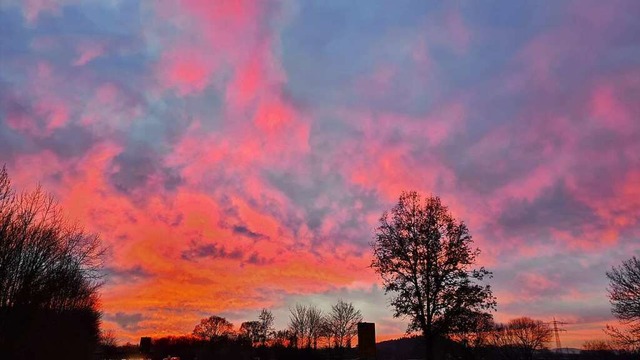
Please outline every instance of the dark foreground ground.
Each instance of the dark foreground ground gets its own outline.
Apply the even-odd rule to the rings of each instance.
[[[265,347],[253,347],[249,344],[236,341],[228,341],[208,342],[182,338],[167,338],[155,340],[147,353],[141,353],[139,347],[134,345],[117,347],[102,350],[95,358],[101,360],[106,359],[147,358],[155,360],[162,360],[169,356],[178,357],[182,360],[234,359],[241,360],[291,360],[295,359],[314,360],[334,360],[363,359],[356,348],[348,349],[297,349],[283,346]],[[492,348],[470,349],[450,341],[444,341],[439,344],[439,360],[623,360],[640,360],[640,354],[635,354],[607,351],[594,351],[588,352],[575,349],[568,349],[560,353],[551,350],[534,352],[532,359],[520,349],[510,348]],[[424,348],[421,337],[414,337],[381,342],[376,344],[376,360],[397,360],[420,359],[424,358]]]

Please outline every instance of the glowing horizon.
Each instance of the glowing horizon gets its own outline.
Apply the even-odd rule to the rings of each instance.
[[[101,296],[104,328],[113,330],[121,341],[137,342],[140,337],[189,334],[200,319],[213,314],[226,317],[237,327],[265,307],[274,311],[278,329],[287,325],[289,307],[297,302],[313,303],[326,310],[341,297],[362,310],[365,320],[375,322],[379,340],[403,335],[407,321],[394,318],[370,265],[372,233],[381,214],[395,203],[402,189],[438,195],[457,218],[466,222],[482,254],[478,263],[495,273],[491,283],[498,300],[497,322],[521,316],[549,321],[554,317],[568,322],[562,344],[579,348],[585,340],[604,338],[603,325],[615,323],[606,294],[606,271],[633,255],[640,256],[640,106],[637,101],[640,84],[640,25],[634,16],[640,9],[636,1],[589,1],[498,3],[459,2],[442,4],[409,1],[398,7],[385,2],[206,1],[141,1],[11,0],[0,3],[0,158],[17,188],[30,189],[39,183],[58,198],[65,212],[89,231],[98,233],[109,250]]]

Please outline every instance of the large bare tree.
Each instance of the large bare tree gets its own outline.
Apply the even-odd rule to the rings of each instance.
[[[352,338],[357,334],[357,324],[362,321],[363,318],[361,312],[354,307],[352,303],[348,303],[340,299],[336,304],[332,306],[331,311],[326,317],[327,333],[330,337],[335,348],[350,347]]]
[[[317,348],[318,341],[323,334],[324,326],[324,318],[321,310],[317,307],[313,305],[308,306],[300,304],[296,304],[294,308],[290,310],[290,318],[289,329],[293,335],[295,340],[294,342],[296,347],[298,347]]]
[[[624,327],[620,328],[611,326],[607,326],[605,332],[611,336],[618,347],[635,352],[640,351],[640,260],[634,256],[630,259],[625,261],[618,267],[614,267],[606,274],[610,281],[608,292],[609,297],[612,307],[612,313],[623,323]]]
[[[259,330],[260,343],[264,346],[267,342],[273,336],[274,330],[273,325],[274,321],[274,317],[271,311],[267,309],[263,308],[259,314],[258,321],[260,325]]]
[[[317,349],[319,339],[323,336],[324,322],[324,318],[322,310],[314,305],[307,306],[307,310],[308,334],[308,340],[307,347],[313,346],[314,349]]]
[[[290,309],[290,315],[289,330],[293,341],[293,347],[300,348],[304,346],[305,340],[308,336],[309,329],[308,331],[307,306],[300,304],[296,304],[295,307]]]
[[[410,320],[408,331],[420,330],[425,340],[427,360],[433,358],[435,341],[438,336],[447,334],[454,328],[456,323],[475,313],[485,313],[495,308],[496,303],[489,286],[479,283],[492,274],[483,268],[472,269],[480,250],[472,248],[473,242],[466,225],[454,218],[438,197],[430,196],[424,199],[416,192],[403,192],[397,204],[388,212],[383,213],[375,233],[372,266],[382,278],[385,291],[394,295],[391,301],[396,317],[407,316]]]
[[[99,339],[99,317],[97,292],[101,282],[100,272],[104,253],[97,235],[85,232],[80,226],[65,219],[59,206],[53,197],[47,194],[39,187],[33,191],[16,193],[13,189],[5,167],[0,170],[0,352],[11,358],[38,358],[45,355],[56,357],[54,351],[66,351],[65,357],[73,358],[73,353],[90,353]],[[68,339],[62,343],[54,339]],[[73,349],[64,350],[66,346]]]

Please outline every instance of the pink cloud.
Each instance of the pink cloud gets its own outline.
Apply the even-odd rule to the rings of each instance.
[[[104,48],[101,44],[93,43],[83,43],[77,47],[78,56],[77,57],[73,64],[75,66],[82,66],[88,63],[96,58],[104,54]]]
[[[60,0],[25,0],[23,4],[23,12],[26,19],[28,23],[33,24],[38,18],[41,14],[46,13],[55,14],[59,12],[60,4]]]
[[[541,296],[544,292],[548,291],[552,291],[558,288],[559,285],[542,275],[534,273],[521,273],[517,275],[517,281],[520,285],[520,295],[519,299]]]
[[[612,84],[600,84],[594,89],[591,102],[592,112],[595,119],[600,125],[620,133],[625,134],[634,129],[635,125],[625,107],[618,98],[618,93]]]
[[[7,124],[12,128],[34,137],[45,137],[51,135],[51,132],[66,125],[69,120],[69,111],[67,105],[62,101],[52,98],[42,98],[34,104],[33,114],[29,115],[21,113],[17,113],[9,114],[7,120]]]
[[[187,0],[179,3],[161,2],[155,6],[159,15],[184,30],[184,39],[167,40],[168,46],[163,51],[158,70],[161,84],[167,88],[175,88],[181,96],[201,91],[212,82],[211,76],[225,65],[235,67],[245,62],[250,67],[246,71],[238,89],[240,96],[249,97],[247,91],[251,91],[251,81],[255,81],[259,65],[250,61],[258,44],[263,40],[258,32],[261,10],[259,4],[252,1],[227,1],[215,2],[199,0]]]
[[[227,89],[227,97],[230,101],[232,106],[236,106],[241,108],[249,105],[250,101],[256,98],[260,91],[266,90],[265,75],[262,68],[263,64],[259,57],[255,55],[243,65],[238,67],[235,74],[232,82]]]
[[[164,52],[159,64],[159,68],[160,80],[165,88],[172,88],[176,90],[180,96],[201,92],[211,81],[211,77],[215,70],[216,64],[210,61],[203,51],[195,46],[193,47],[179,47]]]

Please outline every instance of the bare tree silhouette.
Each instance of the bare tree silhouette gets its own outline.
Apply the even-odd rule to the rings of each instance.
[[[350,347],[352,338],[357,334],[357,324],[362,321],[363,318],[361,312],[354,307],[352,303],[348,303],[340,299],[336,304],[332,306],[331,311],[326,317],[327,331],[328,335],[333,340],[333,345],[337,348]]]
[[[483,268],[471,269],[480,251],[471,247],[473,242],[466,225],[454,218],[438,197],[430,196],[423,200],[417,192],[403,192],[396,206],[389,212],[383,213],[376,231],[373,246],[374,259],[371,265],[382,278],[386,293],[395,293],[391,303],[395,310],[394,316],[408,316],[411,320],[409,331],[418,330],[422,332],[426,347],[426,358],[430,359],[435,355],[434,348],[436,337],[450,333],[455,328],[455,324],[473,313],[484,313],[495,308],[496,302],[489,285],[482,286],[478,283],[492,274]]]
[[[239,331],[239,336],[247,339],[251,344],[253,346],[256,344],[260,343],[261,337],[261,323],[258,321],[246,321],[241,324]]]
[[[308,332],[308,340],[307,347],[313,346],[314,349],[317,349],[318,345],[318,341],[323,335],[324,321],[324,317],[321,309],[313,305],[307,307]]]
[[[5,167],[0,170],[0,290],[0,352],[14,354],[13,358],[39,358],[64,353],[66,358],[83,358],[92,352],[99,339],[99,318],[97,292],[100,285],[100,272],[104,252],[97,235],[88,233],[76,224],[68,221],[64,218],[56,201],[39,187],[34,191],[15,194]]]
[[[267,309],[263,308],[260,313],[258,318],[259,326],[260,324],[259,331],[259,341],[264,347],[273,335],[274,331],[273,325],[274,321],[274,317],[271,311]]]
[[[535,352],[546,348],[546,344],[552,340],[553,331],[550,326],[542,321],[533,319],[526,317],[521,317],[509,321],[506,325],[497,324],[488,340],[490,344],[497,348],[504,359],[509,359],[532,360]]]
[[[201,339],[205,340],[209,340],[214,338],[221,337],[229,336],[233,331],[233,324],[228,321],[223,317],[213,315],[207,318],[201,319],[200,323],[196,325],[193,331],[193,335]]]
[[[307,316],[307,307],[301,304],[296,304],[294,308],[290,310],[290,315],[289,330],[291,333],[292,337],[293,347],[300,348],[304,346],[305,340],[308,336],[309,328]]]
[[[317,349],[318,341],[323,335],[325,327],[322,311],[317,307],[313,305],[305,306],[307,305],[296,304],[294,308],[290,310],[290,316],[289,331],[293,334],[294,346],[299,348],[304,347]]]
[[[613,340],[617,347],[633,352],[640,352],[640,260],[634,256],[630,259],[622,263],[619,267],[614,267],[606,274],[610,281],[608,292],[609,297],[612,307],[612,312],[622,323],[627,329],[607,325],[605,331]]]

